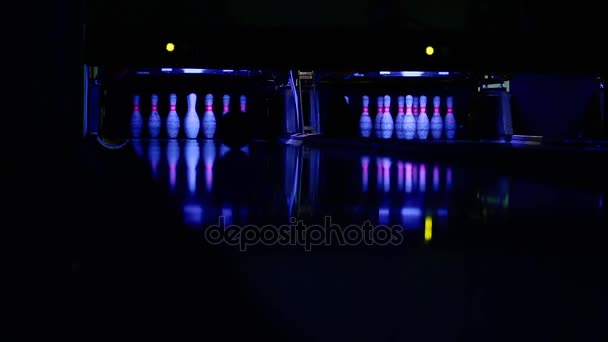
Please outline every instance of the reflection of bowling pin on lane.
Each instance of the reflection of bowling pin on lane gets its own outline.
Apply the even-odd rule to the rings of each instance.
[[[213,111],[213,95],[208,93],[205,97],[205,110],[202,122],[204,138],[208,139],[213,139],[216,129],[217,123]]]
[[[363,104],[363,108],[361,116],[359,121],[360,135],[365,138],[370,137],[372,129],[372,121],[368,111],[369,103],[369,97],[367,96],[363,96],[362,100]]]
[[[449,96],[446,101],[447,107],[447,113],[445,117],[445,130],[446,138],[449,139],[455,139],[457,125],[456,122],[453,112],[453,97]]]
[[[416,128],[417,135],[420,140],[425,140],[428,138],[429,128],[429,121],[428,117],[426,113],[427,100],[426,96],[422,95],[424,96],[420,96],[420,110],[417,121]]]
[[[383,170],[383,176],[384,192],[389,192],[391,187],[391,180],[390,176],[391,166],[392,163],[390,159],[391,158],[385,157],[382,162]]]
[[[220,158],[224,158],[226,154],[230,151],[230,148],[224,144],[221,144],[220,149]]]
[[[425,164],[421,164],[419,168],[419,191],[421,192],[425,192],[426,190],[426,168]]]
[[[184,130],[185,134],[188,139],[196,139],[198,135],[200,128],[200,120],[196,111],[196,104],[197,98],[196,94],[192,93],[187,96],[188,111],[185,117],[184,122]]]
[[[361,157],[362,177],[362,189],[363,193],[368,191],[369,173],[369,166],[370,160],[369,156],[363,156]]]
[[[383,100],[384,100],[382,96],[377,97],[377,114],[374,121],[374,128],[376,137],[381,138],[382,138],[381,121],[382,121],[383,113]]]
[[[151,165],[152,171],[154,178],[158,177],[157,176],[158,170],[158,166],[160,161],[161,153],[161,148],[160,144],[158,140],[154,139],[149,142],[148,149],[148,157]]]
[[[138,157],[143,158],[144,158],[144,148],[142,140],[138,139],[134,139],[133,141],[132,139],[132,143],[134,150]]]
[[[194,140],[189,140],[185,142],[184,155],[186,160],[187,172],[188,188],[191,194],[193,194],[196,192],[196,188],[197,166],[199,161],[200,155],[200,150],[198,141]]]
[[[388,95],[384,95],[384,113],[382,117],[381,125],[382,135],[383,139],[389,139],[392,137],[394,128],[394,122],[390,112],[391,97]]]
[[[438,165],[435,165],[433,169],[433,191],[438,192],[440,188],[440,170]]]
[[[166,120],[167,134],[170,139],[174,139],[178,136],[180,128],[180,120],[178,115],[176,111],[176,106],[177,98],[176,94],[170,94],[170,106],[169,113]]]
[[[224,115],[230,111],[229,109],[230,107],[230,96],[227,94],[225,94],[222,99],[223,106],[223,110],[222,115]]]
[[[378,157],[376,157],[377,169],[377,190],[380,191],[381,191],[383,184],[383,178],[382,180],[383,175],[382,158]]]
[[[203,147],[203,156],[205,171],[205,178],[206,188],[208,192],[211,192],[213,183],[213,167],[216,156],[215,143],[212,141],[205,141]]]
[[[412,192],[413,184],[413,170],[412,163],[406,162],[405,165],[405,190],[408,194]]]
[[[403,190],[404,170],[404,167],[403,162],[399,160],[397,165],[398,169],[397,176],[398,192],[399,191]]]
[[[156,94],[152,94],[151,99],[151,113],[148,119],[148,131],[151,138],[158,138],[160,134],[161,128],[161,120],[160,116],[158,112],[158,97]]]
[[[400,139],[404,139],[403,122],[405,117],[404,110],[404,97],[399,95],[398,100],[398,112],[396,117],[394,126],[397,138]]]
[[[407,95],[405,99],[406,107],[406,112],[405,116],[403,120],[403,129],[402,127],[404,138],[407,140],[411,140],[415,138],[416,132],[416,120],[412,112],[413,97],[411,95]]]
[[[434,108],[432,117],[430,121],[430,131],[433,139],[440,139],[442,135],[443,129],[443,121],[439,111],[440,103],[440,97],[436,95],[433,99],[433,108]]]
[[[167,144],[167,151],[166,151],[169,168],[169,182],[171,191],[175,190],[176,185],[177,171],[177,165],[179,161],[180,152],[179,149],[179,143],[175,140],[169,140]]]
[[[139,107],[140,95],[134,95],[133,100],[133,110],[130,121],[131,135],[134,138],[140,138],[142,133],[143,125],[143,119]]]
[[[246,104],[247,106],[247,99],[245,95],[241,95],[240,98],[240,110],[242,113],[246,113],[247,111]]]

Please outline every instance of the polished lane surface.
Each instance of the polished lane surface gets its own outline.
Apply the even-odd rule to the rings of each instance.
[[[493,338],[523,334],[541,337],[571,335],[597,337],[600,319],[606,315],[606,281],[598,274],[606,261],[604,247],[606,235],[605,188],[591,185],[579,186],[567,177],[562,182],[550,181],[537,175],[513,174],[507,169],[475,168],[463,163],[446,163],[428,158],[413,160],[402,155],[352,151],[342,148],[322,148],[296,144],[253,144],[242,150],[234,151],[210,141],[139,141],[132,144],[139,157],[148,162],[152,177],[172,195],[186,227],[200,236],[203,245],[211,242],[204,231],[215,225],[244,228],[247,224],[280,226],[300,221],[307,226],[320,223],[327,235],[328,220],[342,231],[353,225],[389,226],[399,230],[403,239],[384,247],[354,237],[345,241],[333,240],[329,245],[317,240],[311,247],[302,242],[286,246],[277,242],[276,236],[264,240],[254,234],[247,241],[247,252],[243,252],[244,241],[220,242],[221,250],[234,258],[250,296],[272,323],[284,328],[290,338],[347,338],[355,340],[390,339],[400,337],[455,339]]]
[[[34,179],[31,189],[46,191],[44,199],[27,198],[35,215],[23,215],[33,229],[27,233],[34,237],[39,271],[25,306],[31,328],[41,334],[94,339],[168,338],[174,340],[225,340],[237,337],[300,340],[461,340],[552,339],[565,336],[578,340],[603,340],[608,303],[604,270],[607,261],[605,187],[600,180],[579,185],[566,175],[561,181],[489,167],[481,169],[464,163],[444,163],[431,157],[415,160],[396,153],[362,152],[341,148],[314,148],[303,145],[256,143],[241,151],[232,151],[208,141],[133,141],[123,150],[107,150],[93,142],[47,165],[46,180]],[[306,225],[323,224],[328,217],[344,231],[348,225],[384,225],[399,228],[404,240],[392,245],[355,243],[312,246],[308,252],[302,244],[253,243],[244,251],[227,243],[212,244],[205,234],[221,218],[238,228],[248,224],[280,226],[299,219]],[[71,281],[62,285],[55,269],[64,256],[73,263]],[[74,228],[68,246],[50,226]]]

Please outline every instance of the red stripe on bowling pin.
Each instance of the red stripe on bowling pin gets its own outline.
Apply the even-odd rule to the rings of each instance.
[[[400,105],[398,107],[398,112],[399,114],[404,113],[403,110],[404,110],[404,106]]]
[[[452,106],[448,106],[447,108],[447,112],[448,114],[452,114],[453,112],[453,108]]]
[[[139,112],[139,104],[134,104],[134,112]]]
[[[157,112],[157,104],[152,104],[152,112]]]
[[[212,112],[212,105],[210,104],[206,105],[205,106],[205,111],[208,112]]]
[[[229,111],[229,107],[228,109],[229,105],[227,104],[223,104],[223,113],[227,113]]]
[[[363,106],[363,112],[364,114],[368,114],[368,106]]]
[[[170,111],[176,111],[176,104],[171,104],[170,107]]]
[[[421,106],[420,109],[420,114],[426,114],[426,106]]]

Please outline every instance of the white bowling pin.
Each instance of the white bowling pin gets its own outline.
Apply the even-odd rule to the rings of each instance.
[[[200,120],[198,115],[196,111],[196,104],[197,98],[196,94],[192,93],[187,96],[188,107],[188,111],[184,119],[184,130],[185,134],[188,139],[196,139],[198,135],[200,128]]]
[[[433,139],[440,139],[442,135],[443,129],[443,121],[439,111],[440,111],[440,97],[436,95],[433,99],[433,114],[430,121],[430,131]]]
[[[156,94],[152,94],[151,99],[151,113],[148,119],[148,131],[151,138],[158,138],[160,134],[161,128],[161,120],[160,116],[158,112],[158,97]]]
[[[176,94],[170,94],[170,108],[169,113],[166,120],[167,134],[169,138],[174,139],[178,136],[180,128],[180,120],[178,115],[176,111],[176,106],[177,98]]]
[[[449,96],[446,101],[447,107],[447,113],[445,117],[445,130],[446,138],[449,139],[455,139],[457,125],[453,112],[453,97]]]
[[[247,99],[245,95],[241,95],[240,98],[240,110],[242,113],[246,113],[247,111],[247,107],[246,109],[247,103]]]
[[[420,109],[416,125],[416,129],[417,135],[419,140],[425,140],[428,138],[429,130],[429,119],[426,113],[427,100],[426,96],[422,95],[424,96],[420,96],[419,103],[420,101]]]
[[[381,123],[383,115],[383,98],[384,97],[380,96],[377,99],[377,114],[374,121],[374,127],[375,133],[377,138],[382,138]]]
[[[230,111],[229,109],[230,103],[230,96],[227,94],[225,94],[222,99],[223,106],[223,110],[222,115],[224,115]]]
[[[141,137],[143,126],[143,119],[139,107],[139,103],[140,99],[139,95],[134,95],[133,100],[133,110],[130,121],[131,135],[133,138],[137,138]]]
[[[366,138],[370,137],[372,130],[372,120],[370,116],[368,111],[369,103],[369,97],[367,96],[363,96],[362,100],[363,104],[363,108],[359,123],[359,127],[361,136]]]
[[[404,139],[403,125],[404,117],[405,119],[404,108],[404,97],[399,95],[398,100],[398,112],[395,121],[395,129],[396,135],[398,139]]]
[[[405,99],[406,107],[406,113],[403,121],[402,128],[403,133],[406,140],[411,140],[415,138],[416,132],[416,119],[412,112],[413,98],[411,95],[407,95]]]
[[[384,95],[384,112],[381,123],[382,137],[384,139],[389,139],[392,137],[394,128],[394,122],[390,112],[391,97],[388,95]]]
[[[214,113],[213,112],[213,95],[208,93],[205,97],[205,110],[202,122],[204,138],[209,139],[213,139],[216,129],[216,125],[217,125]]]

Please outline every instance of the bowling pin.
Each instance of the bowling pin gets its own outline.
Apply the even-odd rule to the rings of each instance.
[[[176,94],[170,94],[170,110],[166,120],[167,134],[170,139],[174,139],[178,136],[180,128],[180,120],[178,115],[176,111],[176,104],[177,98]]]
[[[406,140],[411,140],[415,138],[416,132],[416,119],[412,112],[413,98],[411,95],[407,95],[405,99],[406,107],[406,113],[403,120],[402,127],[403,125],[402,131]]]
[[[453,97],[449,96],[446,101],[447,107],[447,113],[445,117],[445,134],[447,139],[455,139],[457,125],[453,112]]]
[[[369,101],[369,97],[367,96],[363,96],[362,100],[363,104],[363,108],[359,123],[359,127],[361,136],[366,138],[370,137],[372,129],[372,121],[368,111]]]
[[[433,108],[434,106],[433,114],[430,121],[430,129],[433,139],[441,139],[442,134],[443,130],[443,121],[439,111],[440,103],[440,97],[436,95],[433,99]]]
[[[240,98],[240,110],[242,113],[246,113],[247,111],[247,107],[246,109],[247,103],[247,99],[245,95],[241,95]]]
[[[184,130],[185,134],[188,139],[196,139],[198,135],[200,128],[200,120],[198,115],[196,111],[196,104],[197,98],[196,94],[192,93],[187,96],[188,111],[184,119]]]
[[[216,128],[217,123],[213,111],[213,95],[208,93],[205,97],[205,110],[202,122],[204,138],[209,139],[213,139],[215,134]]]
[[[425,140],[428,138],[429,130],[429,120],[426,111],[427,101],[427,97],[423,95],[422,97],[421,95],[419,101],[420,105],[420,109],[416,125],[416,129],[417,135],[419,140]]]
[[[224,115],[230,111],[229,109],[230,101],[230,96],[227,94],[225,94],[222,99],[223,106],[223,110],[222,115]]]
[[[160,134],[161,128],[161,120],[160,116],[158,112],[158,97],[156,94],[152,94],[151,99],[151,113],[148,119],[148,131],[151,138],[158,138]]]
[[[390,112],[390,108],[391,98],[389,95],[384,95],[384,112],[381,123],[382,137],[384,139],[389,139],[392,137],[394,128],[394,122]]]
[[[396,135],[398,139],[404,139],[403,123],[405,115],[404,112],[404,97],[399,95],[398,100],[398,113],[395,120],[395,129]]]
[[[140,98],[139,95],[134,95],[133,100],[133,110],[130,121],[131,135],[134,138],[140,138],[142,133],[143,125],[143,119],[139,109],[139,102]]]
[[[416,96],[414,96],[413,99],[412,109],[412,113],[416,120],[418,119],[419,111],[419,98]]]
[[[377,109],[378,111],[374,121],[374,128],[376,135],[376,137],[381,138],[382,138],[381,124],[383,113],[383,98],[384,97],[380,96],[377,99]]]

